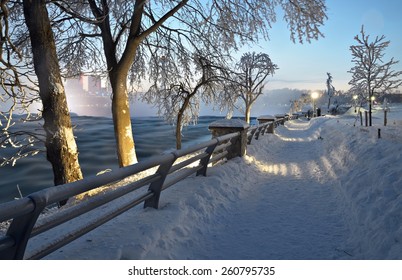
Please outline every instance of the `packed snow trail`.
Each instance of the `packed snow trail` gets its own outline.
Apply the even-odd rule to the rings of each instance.
[[[210,226],[195,234],[200,237],[194,244],[189,252],[188,244],[178,242],[170,255],[175,258],[200,259],[330,259],[349,258],[348,252],[342,247],[348,237],[348,230],[343,217],[343,209],[337,203],[336,183],[330,170],[325,169],[325,163],[322,158],[322,139],[319,133],[319,122],[312,126],[309,122],[299,121],[286,124],[287,128],[279,130],[274,137],[279,138],[273,144],[266,140],[266,145],[258,147],[265,150],[255,150],[245,159],[250,169],[240,173],[231,182],[227,182],[229,188],[237,184],[241,185],[245,182],[253,180],[252,188],[242,194],[241,199],[233,203],[225,210],[209,220]],[[146,256],[150,258],[165,258],[164,252],[155,251]],[[242,244],[241,248],[236,244]]]

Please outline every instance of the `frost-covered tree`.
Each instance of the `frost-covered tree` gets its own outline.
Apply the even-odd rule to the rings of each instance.
[[[246,122],[250,124],[251,109],[257,98],[263,94],[263,89],[267,82],[267,78],[271,75],[273,75],[278,68],[276,64],[273,63],[268,54],[262,53],[247,53],[243,54],[239,61],[236,65],[230,79],[227,83],[225,90],[226,99],[230,101],[236,108],[244,112]],[[237,105],[240,100],[240,107]]]
[[[335,88],[332,83],[332,76],[331,74],[327,72],[327,79],[326,83],[327,89],[328,103],[328,107],[327,105],[328,110],[330,109],[331,99],[334,96],[336,92]]]
[[[9,154],[2,152],[0,158],[0,166],[8,164],[14,165],[18,159],[37,153],[38,151],[31,148],[32,144],[38,141],[38,137],[15,129],[19,122],[30,120],[37,116],[32,116],[28,107],[39,99],[32,76],[34,77],[33,68],[24,58],[24,53],[20,48],[14,34],[15,30],[16,12],[21,13],[21,9],[8,3],[7,1],[3,1],[0,6],[0,29],[1,35],[0,46],[0,147],[12,149],[16,152]],[[15,114],[21,115],[25,115],[24,119],[15,116]],[[17,20],[22,24],[22,20]]]
[[[350,48],[352,55],[352,61],[355,65],[348,72],[352,74],[352,79],[348,82],[351,86],[351,91],[359,94],[361,99],[367,101],[369,105],[369,125],[372,126],[372,107],[373,99],[383,94],[388,93],[402,85],[402,81],[399,77],[402,75],[402,71],[396,71],[391,68],[399,62],[392,58],[386,62],[384,57],[386,49],[389,45],[391,41],[385,41],[385,36],[376,36],[374,40],[370,42],[370,36],[365,34],[364,27],[363,25],[359,34],[355,36],[356,45],[352,45]]]
[[[13,162],[20,157],[37,153],[37,150],[30,148],[36,140],[45,142],[47,159],[52,165],[55,185],[62,184],[82,179],[82,175],[78,159],[78,153],[72,127],[64,89],[61,77],[51,23],[45,1],[1,1],[1,28],[2,32],[1,49],[1,60],[0,64],[4,69],[1,74],[2,88],[3,86],[2,98],[6,103],[1,115],[6,121],[4,126],[0,123],[2,127],[1,143],[2,147],[10,146],[20,150],[10,158],[3,158],[3,163]],[[22,113],[29,113],[29,105],[39,100],[42,104],[41,115],[43,119],[43,128],[44,138],[35,134],[28,134],[26,142],[22,141],[24,131],[10,131],[13,125],[13,112]],[[29,50],[24,46],[30,46]]]
[[[189,48],[193,54],[201,48],[205,47],[228,51],[245,43],[263,38],[268,39],[268,30],[276,20],[276,8],[281,7],[284,12],[284,20],[288,23],[291,40],[302,42],[317,39],[322,35],[320,29],[326,18],[325,0],[252,0],[248,1],[238,0],[229,1],[211,0],[139,0],[131,1],[125,0],[113,1],[87,0],[85,1],[55,1],[62,11],[73,14],[71,27],[81,29],[65,38],[69,43],[65,50],[65,56],[61,56],[64,65],[71,70],[92,65],[103,67],[104,73],[108,74],[113,93],[112,102],[112,110],[117,146],[117,152],[120,166],[125,166],[136,162],[135,150],[130,117],[128,81],[142,81],[146,73],[146,65],[158,64],[154,60],[160,60],[164,51],[169,50],[176,52],[180,60],[186,60]],[[103,52],[105,64],[102,64],[99,51]]]
[[[175,125],[176,145],[176,149],[181,149],[182,137],[182,128],[192,122],[197,122],[200,108],[201,101],[207,104],[217,102],[222,83],[226,80],[228,75],[223,56],[215,53],[195,53],[186,59],[186,64],[176,63],[179,59],[171,53],[166,52],[159,64],[152,65],[151,69],[156,73],[151,73],[152,81],[152,85],[147,92],[143,95],[143,99],[149,103],[155,105],[158,109],[158,114],[164,117],[166,121]]]

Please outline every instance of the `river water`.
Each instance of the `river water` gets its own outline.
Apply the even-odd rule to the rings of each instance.
[[[72,120],[74,127],[74,133],[79,151],[79,160],[84,176],[94,175],[101,171],[108,169],[114,169],[118,168],[112,119],[104,117],[80,116],[72,116]],[[0,168],[0,203],[20,197],[18,187],[24,197],[25,196],[36,191],[53,185],[53,175],[50,163],[46,159],[44,152],[34,156],[18,160],[14,166],[8,165]],[[165,151],[175,149],[175,127],[166,123],[162,118],[155,117],[132,118],[132,123],[137,156],[140,161],[148,157],[159,154]],[[211,135],[208,129],[208,125],[212,122],[223,117],[205,116],[201,116],[196,125],[190,125],[183,128],[183,148],[211,139]],[[33,131],[41,130],[41,123],[36,122],[24,125],[26,130]],[[10,155],[13,151],[10,148],[6,149],[0,149],[1,156],[6,155]]]

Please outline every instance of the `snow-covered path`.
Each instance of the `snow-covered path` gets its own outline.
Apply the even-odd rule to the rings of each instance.
[[[171,254],[182,258],[199,259],[323,259],[344,258],[348,256],[342,247],[349,233],[343,218],[343,211],[337,203],[336,181],[323,164],[321,156],[322,143],[319,134],[319,126],[310,126],[310,122],[300,121],[287,123],[287,128],[277,132],[276,136],[278,141],[274,144],[265,139],[266,145],[252,152],[253,156],[246,157],[250,170],[238,174],[231,182],[227,182],[228,187],[241,188],[242,183],[252,180],[253,184],[252,188],[242,195],[240,200],[232,204],[209,221],[210,226],[200,229],[196,234],[199,238],[188,251],[188,244],[178,243]],[[163,258],[163,252],[155,252],[147,257],[156,258]],[[236,244],[242,244],[241,248]]]
[[[162,193],[159,209],[136,207],[46,257],[46,259],[193,259],[402,259],[402,178],[400,171],[402,156],[401,126],[397,120],[387,127],[382,127],[383,138],[377,139],[377,127],[369,128],[354,126],[355,118],[347,115],[340,117],[324,117],[311,120],[293,120],[277,128],[274,134],[267,134],[252,142],[248,147],[247,155],[210,168],[206,177],[190,177],[178,183]],[[61,234],[56,231],[65,231],[62,226],[42,238],[36,237],[29,244],[28,251],[41,246],[42,241]]]

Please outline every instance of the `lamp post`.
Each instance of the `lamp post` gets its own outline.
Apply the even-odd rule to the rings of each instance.
[[[373,94],[370,98],[369,103],[369,125],[371,128],[372,124],[372,108],[375,100],[375,96]]]
[[[319,95],[318,92],[312,92],[311,95],[311,97],[313,101],[313,117],[316,116],[317,116],[316,107],[316,99],[317,99]]]
[[[354,104],[355,110],[354,109],[355,113],[357,112],[357,108],[355,107],[357,107],[357,103],[358,95],[353,95]]]

